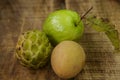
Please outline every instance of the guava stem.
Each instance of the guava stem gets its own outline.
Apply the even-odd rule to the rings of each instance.
[[[81,17],[81,21],[93,8],[93,6],[91,6]]]

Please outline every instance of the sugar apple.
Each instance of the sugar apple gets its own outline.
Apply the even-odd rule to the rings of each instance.
[[[45,33],[41,31],[37,30],[33,30],[25,32],[21,35],[20,36],[17,43],[16,50],[16,55],[20,62],[21,63],[25,66],[35,69],[37,69],[44,66],[49,60],[50,59],[51,51],[52,47]]]

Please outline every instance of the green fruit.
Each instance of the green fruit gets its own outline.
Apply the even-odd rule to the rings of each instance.
[[[84,27],[79,15],[79,14],[76,13],[76,12],[69,10],[59,10],[57,11],[56,11],[50,14],[46,19],[43,25],[43,31],[46,33],[52,44],[57,44],[62,41],[67,40],[71,40],[75,41],[79,40],[83,33]]]
[[[52,46],[51,45],[49,42],[48,38],[46,37],[45,33],[42,32],[38,30],[34,30],[26,32],[21,35],[20,35],[16,48],[16,55],[17,57],[23,65],[24,65],[31,68],[36,69],[40,67],[43,67],[48,61],[50,57],[51,53]]]
[[[77,43],[73,41],[63,41],[57,45],[53,50],[51,57],[51,64],[54,71],[58,76],[65,79],[75,77],[83,68],[85,64],[85,60],[86,58],[84,50],[81,45],[80,45]]]

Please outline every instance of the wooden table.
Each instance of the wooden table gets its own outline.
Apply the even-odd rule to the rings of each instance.
[[[81,15],[86,12],[88,8],[92,6],[94,7],[92,11],[88,14],[93,14],[98,16],[101,17],[108,18],[111,22],[112,23],[116,25],[115,27],[119,32],[120,35],[120,0],[0,0],[0,80],[64,80],[57,76],[49,65],[42,69],[36,70],[38,71],[31,70],[27,68],[20,65],[18,61],[14,55],[16,43],[19,36],[22,32],[33,29],[42,29],[42,25],[45,19],[48,15],[51,12],[60,9],[68,9],[77,11],[80,15]],[[116,53],[114,53],[114,49],[111,43],[105,34],[97,32],[90,27],[89,26],[85,26],[85,31],[83,36],[81,40],[80,39],[80,44],[82,44],[85,50],[87,57],[86,64],[83,70],[76,76],[74,80],[120,80],[120,54]]]

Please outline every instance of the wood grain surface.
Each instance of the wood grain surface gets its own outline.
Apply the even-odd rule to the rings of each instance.
[[[44,68],[37,70],[31,70],[25,67],[24,67],[19,63],[14,54],[15,50],[16,43],[19,36],[22,32],[33,29],[42,29],[42,25],[45,19],[48,15],[50,13],[53,11],[60,9],[68,9],[77,11],[80,15],[84,14],[87,10],[89,8],[92,6],[94,7],[92,11],[88,14],[93,14],[98,16],[101,17],[107,18],[117,27],[115,27],[118,31],[120,37],[120,0],[0,0],[0,80],[64,80],[60,78],[53,72],[53,71],[49,63],[45,68]],[[80,42],[85,50],[87,57],[86,64],[84,68],[74,79],[75,80],[120,80],[120,53],[114,53],[114,48],[111,43],[107,37],[104,33],[99,33],[94,30],[89,26],[85,26],[85,31],[83,36],[80,41]]]

